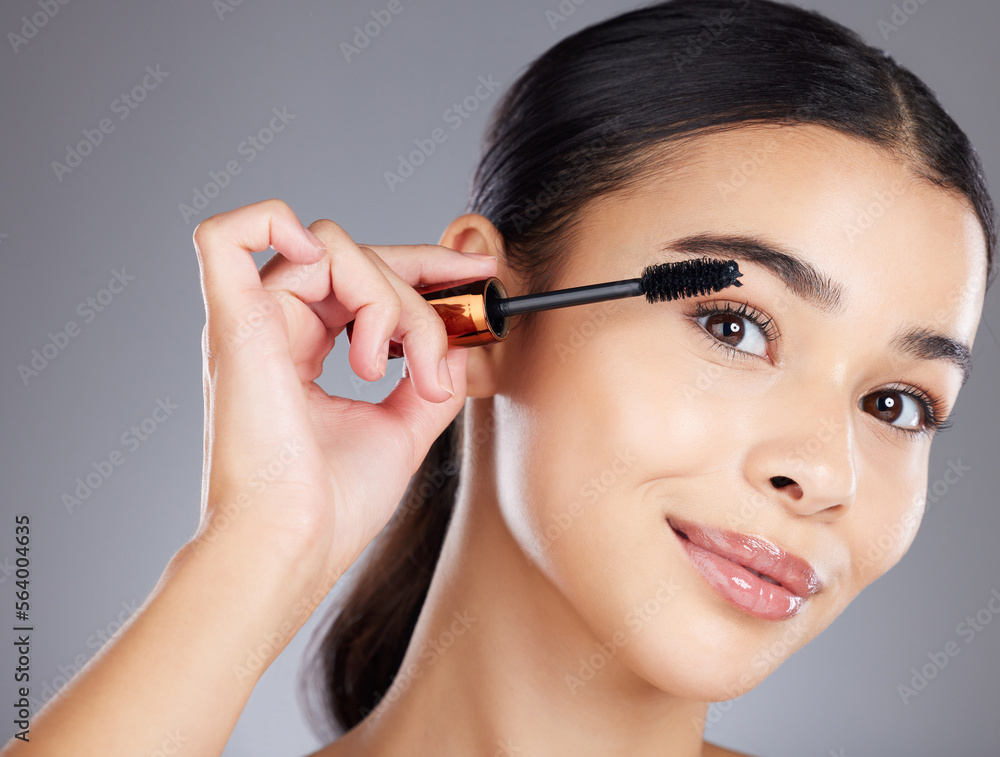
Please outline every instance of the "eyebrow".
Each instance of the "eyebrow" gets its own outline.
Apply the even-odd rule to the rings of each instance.
[[[673,240],[663,245],[660,252],[674,252],[694,256],[712,254],[759,265],[781,280],[792,293],[809,305],[827,314],[836,315],[843,310],[843,286],[791,251],[759,237],[736,235],[699,234]],[[962,374],[962,387],[968,379],[972,368],[971,349],[964,343],[934,330],[918,326],[900,326],[890,341],[889,346],[891,351],[901,356],[924,360],[945,360],[958,367]]]

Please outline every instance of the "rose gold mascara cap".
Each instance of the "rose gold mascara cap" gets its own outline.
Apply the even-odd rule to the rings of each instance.
[[[472,347],[504,340],[508,336],[510,325],[510,316],[499,314],[499,302],[507,298],[506,288],[496,276],[490,278],[430,285],[415,290],[434,308],[445,324],[449,346]],[[402,343],[389,341],[388,358],[399,358],[404,356]],[[346,325],[347,338],[352,340],[354,320]]]

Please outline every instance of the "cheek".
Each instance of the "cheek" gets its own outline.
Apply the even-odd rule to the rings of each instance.
[[[764,409],[754,400],[765,388],[754,382],[752,372],[718,363],[710,346],[688,325],[681,322],[681,316],[676,316],[659,330],[640,330],[644,335],[636,340],[631,359],[622,365],[613,377],[618,390],[630,399],[618,406],[618,423],[634,438],[641,439],[640,466],[651,478],[677,476],[704,476],[734,471],[742,456],[741,444],[754,435],[759,412]]]
[[[907,551],[916,535],[922,519],[926,493],[927,465],[926,456],[907,465],[895,464],[891,477],[886,475],[884,466],[872,464],[860,472],[859,481],[864,483],[848,520],[850,529],[849,540],[852,558],[851,591],[846,593],[850,599],[897,564]]]
[[[556,567],[555,560],[587,560],[602,545],[596,541],[588,547],[583,543],[599,536],[599,523],[606,524],[620,515],[619,499],[635,472],[635,454],[642,438],[628,433],[615,387],[606,383],[603,375],[586,373],[577,362],[548,362],[546,370],[538,372],[515,392],[493,398],[497,414],[497,492],[501,512],[524,551],[549,572],[561,572],[574,566]],[[615,533],[604,532],[604,538],[613,538]]]
[[[726,432],[736,423],[749,424],[746,373],[706,359],[697,335],[685,332],[678,313],[651,313],[649,304],[636,302],[631,314],[622,307],[585,333],[567,311],[549,313],[536,326],[532,349],[518,360],[524,367],[509,390],[494,398],[498,419],[498,486],[501,509],[525,550],[541,562],[570,524],[594,532],[594,549],[628,531],[627,519],[635,515],[620,500],[639,501],[643,483],[671,477],[713,474],[738,463],[738,435]],[[642,522],[664,515],[648,507]]]

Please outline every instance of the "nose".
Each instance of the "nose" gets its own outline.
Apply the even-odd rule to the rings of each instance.
[[[769,501],[777,501],[792,515],[818,517],[826,521],[833,521],[847,514],[856,497],[856,478],[853,433],[847,417],[828,414],[818,418],[811,414],[793,430],[786,426],[775,434],[753,446],[747,460],[747,474],[753,486]]]

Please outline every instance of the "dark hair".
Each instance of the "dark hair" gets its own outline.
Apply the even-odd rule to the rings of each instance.
[[[468,210],[484,215],[502,234],[506,262],[527,282],[528,291],[544,291],[558,275],[582,208],[593,198],[634,185],[663,163],[664,148],[673,140],[756,123],[820,124],[888,150],[932,183],[966,198],[980,219],[987,243],[987,283],[992,283],[996,237],[994,213],[980,161],[971,143],[930,91],[916,76],[848,29],[815,12],[766,0],[674,0],[636,9],[583,30],[559,42],[528,67],[497,105],[486,133],[481,160],[473,179]],[[323,715],[346,732],[376,707],[397,673],[425,599],[452,512],[462,412],[436,442],[411,481],[403,505],[373,544],[370,558],[343,599],[342,608],[318,646],[313,674],[321,676]]]

